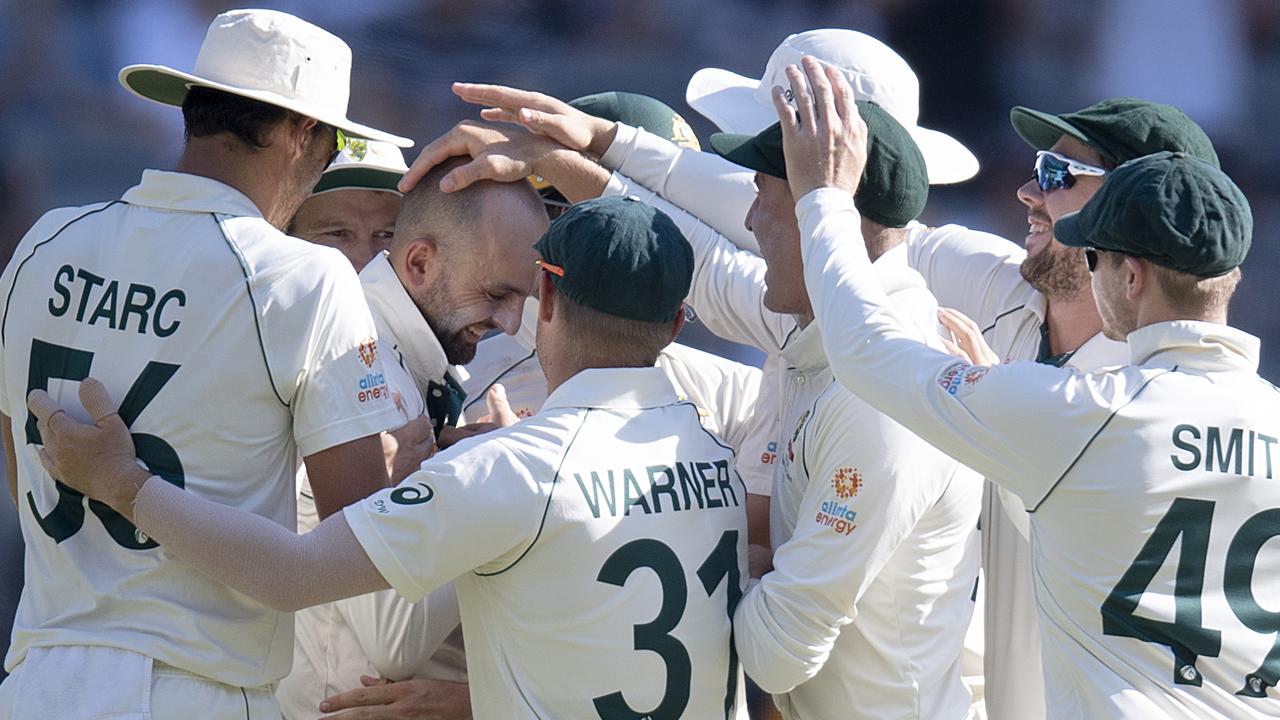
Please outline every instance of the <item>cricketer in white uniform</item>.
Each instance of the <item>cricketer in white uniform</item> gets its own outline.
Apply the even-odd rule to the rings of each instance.
[[[775,442],[776,407],[771,405],[763,412],[757,412],[761,386],[761,371],[675,342],[662,351],[656,364],[666,372],[680,395],[704,410],[704,425],[721,437],[735,450],[738,471],[748,489],[747,493],[767,498],[771,490],[773,453],[769,446]],[[467,367],[470,378],[462,384],[469,398],[463,410],[470,411],[482,402],[488,388],[499,382],[504,386],[511,409],[524,418],[536,412],[546,397],[546,380],[535,350],[537,298],[530,298],[526,303],[521,329],[513,335],[496,335],[480,342],[475,359]],[[688,123],[667,105],[651,97],[627,92],[606,92],[575,98],[568,105],[593,115],[647,129],[681,147],[698,150],[700,146]],[[569,205],[547,180],[536,176],[532,179],[548,205],[549,213]],[[761,512],[760,528],[767,528],[767,512]]]
[[[458,444],[432,458],[404,482],[328,518],[308,535],[296,536],[251,514],[208,502],[149,477],[127,455],[105,468],[101,457],[121,457],[125,428],[104,420],[106,432],[56,413],[50,397],[36,393],[33,406],[50,431],[50,466],[70,483],[124,511],[188,562],[254,596],[288,608],[390,584],[410,600],[456,578],[465,631],[474,711],[478,718],[743,718],[741,674],[732,642],[730,617],[746,585],[744,487],[733,469],[732,451],[701,425],[696,408],[677,398],[668,378],[651,363],[678,330],[693,267],[692,251],[670,219],[635,199],[603,198],[577,204],[557,220],[537,245],[542,261],[538,344],[552,391],[539,414],[522,422]],[[100,399],[89,398],[93,418],[101,418]],[[236,560],[254,547],[259,563]]]
[[[781,475],[775,476],[773,538],[776,546],[796,533],[798,548],[811,538],[822,550],[798,553],[811,563],[795,563],[775,579],[780,586],[795,578],[780,594],[793,604],[773,602],[789,618],[745,640],[740,608],[735,631],[748,673],[763,687],[778,692],[796,689],[779,702],[792,716],[819,717],[864,712],[870,717],[888,714],[965,717],[971,704],[959,672],[961,646],[973,606],[970,597],[977,571],[976,523],[981,489],[980,480],[900,428],[896,429],[916,445],[893,459],[897,467],[884,468],[884,453],[867,453],[866,437],[879,438],[878,414],[867,409],[860,418],[848,408],[825,404],[820,341],[808,346],[804,338],[817,336],[811,324],[803,334],[790,306],[781,315],[763,307],[766,266],[759,257],[738,249],[694,218],[623,177],[606,175],[596,182],[606,194],[637,195],[672,214],[689,235],[699,262],[690,299],[717,334],[768,349],[794,352],[783,393],[785,426],[791,428],[791,448],[781,448]],[[889,136],[879,148],[885,160],[863,203],[878,209],[889,226],[901,229],[923,206],[927,190],[923,160],[903,127],[881,112]],[[905,248],[885,249],[883,271],[925,337],[937,338],[936,307],[918,275],[905,267]],[[936,480],[937,485],[910,497],[868,492],[861,503],[849,502],[862,489],[863,469],[883,476],[920,474]],[[853,537],[854,513],[872,523],[888,522],[886,552],[846,566],[830,558],[866,538],[880,537],[874,529]],[[572,117],[552,99],[492,86],[455,87],[464,99],[506,107],[510,99],[523,98],[572,122]],[[785,236],[785,224],[759,202],[747,223],[760,237]],[[588,174],[591,169],[565,163],[545,163],[542,174],[555,183],[586,189],[590,183],[557,176],[561,173]],[[495,139],[471,145],[472,154],[511,153],[515,162],[529,162],[501,133],[489,133]],[[840,454],[848,461],[826,468],[810,468],[797,443]],[[422,153],[427,158],[454,142],[477,137],[473,128],[463,127]],[[815,406],[841,416],[812,431]],[[919,601],[886,611],[885,598],[908,594]],[[878,626],[920,628],[921,632],[901,632],[886,640],[876,633]],[[774,160],[760,165],[781,175],[780,147]],[[886,662],[866,662],[858,651],[894,658]],[[862,623],[844,627],[857,615],[855,602],[864,600]],[[895,171],[908,175],[911,193],[904,192]],[[780,183],[778,179],[761,172],[755,181]],[[830,469],[830,474],[809,483],[812,473]],[[766,216],[772,230],[761,236]],[[503,142],[502,148],[490,148],[486,142]],[[612,124],[620,136],[628,127]],[[822,535],[839,531],[837,541]],[[899,658],[911,658],[903,671]],[[769,279],[770,289],[781,275]]]
[[[748,675],[771,693],[787,718],[864,717],[965,718],[971,702],[958,671],[963,638],[973,606],[970,596],[977,571],[976,526],[981,487],[977,477],[833,383],[822,349],[818,325],[800,326],[792,315],[774,313],[764,308],[766,262],[734,246],[681,210],[670,208],[694,246],[697,265],[689,299],[712,330],[725,337],[779,353],[783,364],[782,407],[783,428],[771,511],[775,569],[748,593],[735,616],[735,638]],[[928,193],[922,159],[903,128],[880,110],[883,156],[864,204],[877,208],[886,226],[902,227],[919,212]],[[876,260],[881,277],[920,339],[937,338],[936,305],[918,275],[906,267],[906,249],[898,246]],[[605,193],[636,193],[666,210],[669,204],[615,173]],[[756,142],[748,162],[780,175],[781,147],[759,150]]]
[[[839,381],[1021,498],[1029,510],[1035,595],[1041,621],[1048,713],[1051,718],[1136,718],[1277,717],[1280,709],[1272,694],[1277,676],[1273,623],[1280,555],[1266,547],[1280,529],[1280,493],[1271,477],[1271,449],[1280,417],[1280,394],[1256,374],[1259,340],[1226,325],[1226,307],[1251,239],[1252,221],[1247,201],[1230,179],[1210,164],[1183,153],[1158,153],[1118,167],[1082,211],[1058,220],[1055,235],[1065,245],[1090,247],[1093,287],[1108,336],[1127,336],[1132,364],[1098,374],[1023,362],[991,367],[967,365],[907,337],[859,243],[859,215],[847,195],[860,162],[844,155],[826,159],[831,173],[813,172],[829,142],[843,149],[857,142],[857,132],[823,102],[814,116],[805,86],[793,88],[805,120],[784,119],[804,175],[791,177],[803,239],[805,271],[819,323],[832,341],[826,347]],[[808,84],[828,82],[816,64],[808,65]]]
[[[308,608],[295,613],[294,668],[276,689],[283,716],[289,720],[319,717],[319,705],[323,699],[360,686],[361,675],[398,681],[414,677],[466,683],[466,670],[456,593],[451,583],[413,604],[389,589]],[[396,214],[388,207],[390,227],[382,249],[369,256],[359,275],[384,355],[384,380],[405,423],[434,411],[444,425],[458,422],[461,397],[449,390],[462,385],[427,320],[402,283],[392,262],[402,262],[403,255],[389,256]],[[366,243],[346,230],[350,225],[366,231],[387,221],[370,223],[386,201],[378,195],[391,195],[398,210],[400,194],[395,185],[407,167],[399,149],[387,143],[371,142],[345,149],[330,166],[307,202],[313,206],[340,197],[338,209],[348,213],[365,208],[364,217],[344,217],[335,225],[293,222],[295,232],[315,230],[323,235],[314,239],[307,231],[299,235],[312,242],[325,241],[337,233],[322,233],[340,227],[344,253],[351,260],[364,257]],[[308,532],[320,523],[305,469],[298,476],[298,531]],[[324,218],[326,207],[307,207],[308,212]],[[447,392],[456,401],[427,403],[427,398],[444,398]]]
[[[1073,113],[1054,115],[1020,107],[1011,111],[1015,128],[1033,148],[1069,158],[1071,166],[1053,162],[1059,158],[1040,152],[1035,167],[1036,176],[1017,192],[1027,207],[1032,226],[1025,249],[998,237],[953,224],[931,229],[917,223],[908,239],[909,263],[922,274],[941,305],[959,310],[976,322],[986,342],[1002,361],[1034,361],[1088,372],[1126,363],[1130,355],[1124,343],[1105,338],[1096,313],[1080,251],[1052,241],[1052,222],[1066,212],[1078,210],[1096,191],[1103,177],[1076,176],[1076,165],[1088,163],[1112,167],[1131,159],[1163,150],[1189,152],[1217,166],[1218,160],[1208,136],[1177,108],[1132,98],[1106,100]],[[981,519],[985,581],[985,700],[991,720],[1030,720],[1045,716],[1045,702],[1039,627],[1032,589],[1029,519],[1021,499],[990,481],[985,492]],[[1050,342],[1050,312],[1059,316],[1090,315],[1097,332],[1072,350],[1054,354]],[[1082,294],[1088,305],[1076,310],[1063,295]]]
[[[363,438],[375,463],[356,467],[384,472],[377,434],[399,423],[384,382],[364,383],[383,374],[374,327],[355,275],[340,253],[285,236],[279,229],[316,181],[333,151],[334,133],[280,119],[270,145],[236,167],[198,162],[208,143],[234,144],[233,136],[197,125],[205,107],[227,107],[251,97],[363,136],[411,144],[344,119],[351,53],[339,38],[282,12],[232,11],[214,19],[192,75],[156,66],[131,66],[120,73],[124,87],[145,98],[184,106],[191,138],[180,166],[210,174],[287,172],[273,188],[230,185],[200,174],[151,170],[118,201],[50,211],[25,235],[1,280],[0,408],[12,422],[26,553],[26,582],[5,667],[12,673],[0,691],[0,717],[186,717],[194,705],[211,718],[277,713],[271,689],[291,666],[293,619],[235,591],[181,563],[111,508],[54,481],[38,461],[41,432],[24,406],[29,390],[44,389],[65,400],[90,373],[103,381],[116,397],[142,463],[175,487],[294,528],[294,458],[307,458]],[[318,60],[286,96],[277,94],[304,64],[303,55]],[[301,161],[279,145],[305,141]]]

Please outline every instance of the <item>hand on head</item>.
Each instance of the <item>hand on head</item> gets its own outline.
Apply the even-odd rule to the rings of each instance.
[[[826,187],[838,188],[852,195],[856,193],[867,159],[867,129],[857,110],[852,88],[839,70],[821,63],[810,55],[802,58],[802,67],[788,66],[786,72],[796,107],[788,105],[784,88],[775,87],[772,92],[775,108],[779,113],[788,181],[797,200],[815,189]]]
[[[493,122],[462,121],[447,133],[426,146],[398,184],[401,192],[409,192],[435,166],[453,156],[470,156],[474,161],[456,169],[441,180],[441,189],[447,192],[456,191],[479,180],[514,182],[537,172],[537,165],[555,151],[603,153],[612,141],[617,124],[586,114],[548,95],[495,85],[454,83],[454,92],[468,102],[488,106],[481,113],[482,118]],[[520,128],[499,126],[497,122],[513,123]]]

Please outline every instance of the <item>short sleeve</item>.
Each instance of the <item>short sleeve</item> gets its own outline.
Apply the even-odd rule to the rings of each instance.
[[[547,500],[535,476],[537,462],[521,461],[497,438],[488,438],[481,442],[464,442],[432,459],[394,488],[384,490],[344,509],[346,520],[370,559],[390,585],[410,602],[416,602],[436,588],[469,571],[489,572],[507,566],[535,537]]]
[[[282,387],[293,414],[294,437],[304,457],[341,444],[397,427],[403,422],[391,398],[381,362],[389,348],[379,347],[375,327],[358,278],[347,261],[337,251],[309,253],[306,273],[295,271],[271,289],[272,302],[281,305],[275,313],[271,304],[262,308],[263,337],[277,387]]]

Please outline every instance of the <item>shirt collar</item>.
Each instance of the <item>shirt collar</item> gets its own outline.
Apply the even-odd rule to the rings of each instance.
[[[678,402],[674,387],[663,370],[656,367],[644,368],[595,368],[583,370],[571,377],[547,397],[541,409],[582,407],[595,408],[639,409],[669,405]]]
[[[514,336],[514,340],[527,351],[531,352],[536,349],[536,337],[539,307],[539,299],[533,296],[526,298],[524,303],[520,327]]]
[[[388,337],[379,339],[385,343],[393,343],[398,346],[406,368],[421,392],[426,395],[430,382],[441,382],[449,367],[448,360],[436,336],[419,309],[410,297],[390,263],[388,254],[384,252],[374,257],[359,274],[362,287],[375,320]]]
[[[1176,365],[1183,368],[1211,371],[1245,371],[1257,373],[1261,341],[1252,335],[1226,325],[1194,321],[1171,321],[1152,324],[1138,329],[1128,335],[1131,363],[1135,365]]]
[[[234,216],[262,217],[261,211],[247,196],[229,185],[213,179],[192,174],[149,169],[144,171],[140,183],[126,192],[121,199],[130,204],[169,210],[192,212],[209,212]]]

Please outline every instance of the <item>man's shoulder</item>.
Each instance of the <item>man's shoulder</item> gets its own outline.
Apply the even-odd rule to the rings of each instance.
[[[656,364],[670,374],[674,372],[694,378],[706,378],[717,382],[732,377],[750,377],[759,373],[760,369],[679,343],[672,343],[661,351]]]

